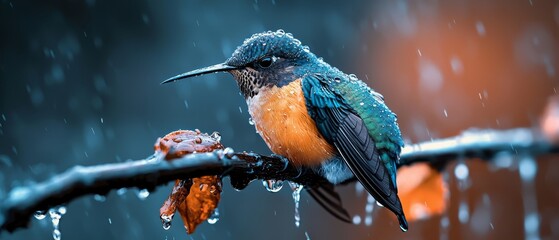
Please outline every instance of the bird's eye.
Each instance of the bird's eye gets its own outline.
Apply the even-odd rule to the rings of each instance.
[[[258,61],[258,65],[263,68],[267,68],[270,67],[275,60],[273,57],[265,57],[263,58]]]

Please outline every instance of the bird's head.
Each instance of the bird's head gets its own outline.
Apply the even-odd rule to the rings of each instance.
[[[218,72],[229,72],[234,76],[243,95],[247,98],[253,97],[263,88],[276,86],[280,87],[287,84],[296,79],[301,77],[314,67],[318,67],[322,64],[325,64],[309,51],[308,47],[302,45],[300,41],[296,39],[290,34],[285,32],[282,29],[274,32],[270,31],[256,34],[244,41],[242,45],[237,48],[229,59],[222,63],[184,73],[166,80],[163,83],[173,82],[182,79],[197,76],[204,74]]]

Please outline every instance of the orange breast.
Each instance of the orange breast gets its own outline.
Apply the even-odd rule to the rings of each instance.
[[[319,164],[335,155],[335,150],[323,137],[319,132],[314,122],[308,114],[302,89],[301,83],[301,79],[297,79],[286,86],[263,89],[255,96],[247,100],[249,111],[255,124],[257,130],[265,141],[270,149],[275,153],[286,157],[295,164],[299,165],[314,166]]]

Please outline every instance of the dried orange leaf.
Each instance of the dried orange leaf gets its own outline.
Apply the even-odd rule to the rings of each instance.
[[[215,132],[211,135],[204,133],[202,133],[198,130],[194,131],[188,130],[179,130],[170,133],[163,137],[158,139],[154,147],[156,152],[161,152],[166,154],[166,159],[169,160],[175,159],[194,152],[210,152],[215,150],[224,148],[219,141],[220,138],[219,133]]]
[[[555,96],[549,99],[542,118],[541,121],[541,128],[543,133],[545,137],[553,143],[559,143],[559,97]]]
[[[160,217],[163,223],[164,228],[168,229],[172,219],[176,210],[178,210],[188,234],[193,233],[197,226],[211,216],[217,207],[220,199],[221,187],[221,179],[217,176],[204,176],[202,177],[185,180],[176,180],[175,184],[171,193],[160,209]],[[186,130],[179,130],[168,134],[164,137],[158,139],[155,145],[155,151],[165,154],[165,159],[169,161],[196,152],[210,152],[219,149],[224,149],[219,141],[220,139],[219,133],[214,133],[210,135],[202,133],[198,130],[194,131]]]
[[[410,166],[400,168],[397,173],[398,188],[399,192],[398,194],[401,200],[403,209],[409,221],[424,219],[436,214],[440,214],[446,210],[448,189],[442,178],[442,175],[436,170],[432,168],[427,164],[418,163]]]
[[[206,220],[212,215],[218,204],[220,199],[221,187],[221,181],[219,177],[215,176],[205,176],[198,178],[194,178],[192,186],[189,194],[183,202],[178,206],[178,210],[184,223],[187,233],[191,234],[199,224]]]

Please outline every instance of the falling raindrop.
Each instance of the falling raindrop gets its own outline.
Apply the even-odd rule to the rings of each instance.
[[[359,215],[355,215],[352,220],[353,224],[356,225],[360,224],[361,222],[361,217]]]
[[[61,233],[59,229],[54,229],[53,232],[53,239],[56,240],[60,240],[61,238]]]
[[[373,206],[375,205],[371,204],[367,204],[365,208],[366,213],[371,213],[373,211],[374,207]]]
[[[54,207],[50,209],[49,210],[49,215],[51,219],[53,226],[53,239],[56,240],[60,240],[61,238],[61,233],[59,229],[59,222],[63,214],[64,215],[66,212],[66,208],[63,206],[59,206],[61,207]]]
[[[359,182],[357,181],[355,184],[355,190],[358,196],[361,196],[363,193],[365,189],[364,189],[363,185]]]
[[[479,35],[483,37],[484,35],[485,37],[486,31],[485,27],[483,23],[484,22],[478,21],[477,21],[476,24],[476,29]]]
[[[469,219],[469,210],[468,206],[466,202],[461,202],[459,206],[459,211],[458,213],[459,221],[463,224],[467,223]]]
[[[150,194],[148,190],[146,189],[142,189],[138,191],[137,196],[140,200],[145,200]]]
[[[523,157],[519,162],[519,171],[521,179],[525,181],[533,181],[536,175],[537,171],[537,165],[535,161],[532,157]]]
[[[263,186],[265,187],[267,191],[272,192],[278,192],[282,189],[283,185],[283,181],[281,180],[264,180],[263,182]]]
[[[463,72],[463,65],[461,61],[458,57],[455,56],[451,58],[450,62],[451,68],[455,74],[459,74]]]
[[[208,223],[210,224],[214,224],[219,221],[219,212],[218,208],[215,208],[212,214],[207,220]]]
[[[294,216],[296,228],[300,226],[300,215],[299,211],[300,199],[300,194],[304,186],[293,182],[288,182],[293,191],[292,195],[295,205],[295,212]]]
[[[371,226],[372,224],[372,216],[368,215],[365,217],[365,218],[364,222],[366,226]]]
[[[467,166],[462,162],[461,162],[457,164],[454,170],[454,175],[455,173],[456,178],[462,181],[466,180],[468,178],[469,174],[469,170]]]

